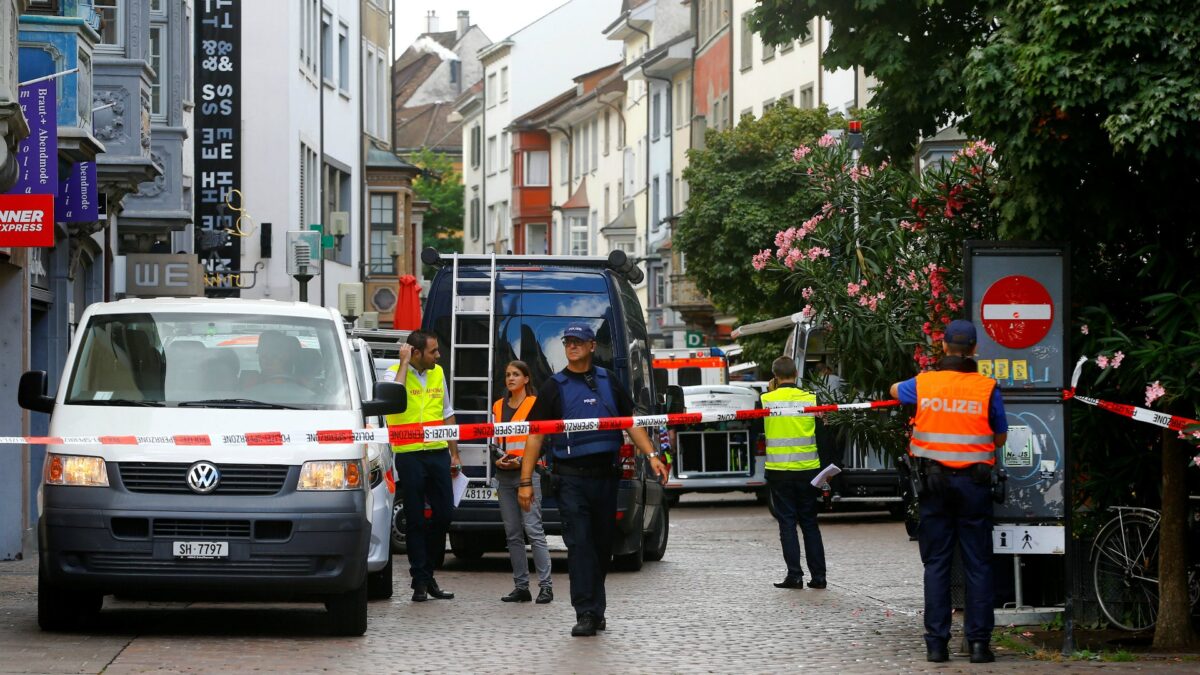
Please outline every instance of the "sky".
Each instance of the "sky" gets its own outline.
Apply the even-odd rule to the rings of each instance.
[[[439,23],[438,31],[456,30],[458,10],[469,10],[471,23],[478,26],[493,42],[505,38],[565,3],[567,0],[396,0],[396,20],[395,41],[397,58],[420,34],[426,32],[426,16],[429,10],[436,11]],[[591,2],[611,2],[614,6],[614,18],[619,12],[620,4],[618,0],[584,0]]]

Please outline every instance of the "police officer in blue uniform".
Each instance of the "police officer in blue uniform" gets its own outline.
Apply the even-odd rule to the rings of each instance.
[[[605,579],[611,556],[619,481],[618,452],[625,439],[622,431],[592,431],[553,435],[549,440],[564,538],[567,547],[571,597],[578,619],[571,631],[571,636],[593,636],[606,628]],[[594,330],[587,323],[577,322],[569,324],[562,337],[568,366],[538,387],[539,395],[528,420],[585,419],[634,415],[632,397],[610,371],[592,364],[592,356],[596,346]],[[534,494],[532,483],[534,470],[546,436],[533,434],[528,437],[518,490],[518,499],[523,509],[529,510]],[[628,433],[634,444],[649,460],[651,470],[664,483],[668,477],[667,469],[644,428],[632,428]]]

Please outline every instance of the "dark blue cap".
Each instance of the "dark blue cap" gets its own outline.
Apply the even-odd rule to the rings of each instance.
[[[563,334],[563,338],[575,338],[584,341],[593,341],[595,338],[595,334],[592,328],[588,324],[576,322],[568,325]]]
[[[977,336],[976,329],[970,321],[960,319],[951,321],[947,326],[944,335],[944,341],[949,344],[953,344],[963,346],[974,346],[977,341]]]

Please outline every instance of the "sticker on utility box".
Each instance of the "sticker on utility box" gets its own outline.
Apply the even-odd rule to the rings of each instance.
[[[1062,555],[1065,551],[1064,526],[1024,526],[1009,524],[996,524],[993,529],[993,552],[999,554],[1034,555]]]
[[[1025,468],[1034,466],[1034,438],[1031,426],[1010,426],[1006,443],[1003,450],[1003,463],[1004,467]]]

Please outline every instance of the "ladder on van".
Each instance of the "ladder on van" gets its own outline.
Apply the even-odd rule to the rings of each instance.
[[[485,276],[463,276],[458,254],[453,254],[452,285],[453,293],[450,322],[450,377],[452,400],[459,422],[464,422],[463,416],[469,416],[474,421],[490,421],[495,349],[495,303],[497,284],[497,263],[495,254],[489,254]],[[478,465],[474,460],[479,460],[484,468],[483,479],[490,482],[493,467],[487,441],[478,442],[459,443],[460,455],[465,467]],[[475,401],[483,400],[482,410],[471,403],[461,408],[459,401],[467,400],[467,392],[476,392]],[[479,325],[486,316],[486,327],[483,337],[478,330],[463,330],[471,324]],[[486,293],[481,295],[478,290],[485,285]],[[467,475],[474,480],[482,477],[471,474]],[[482,398],[477,394],[482,388]],[[473,271],[482,267],[472,266]]]

